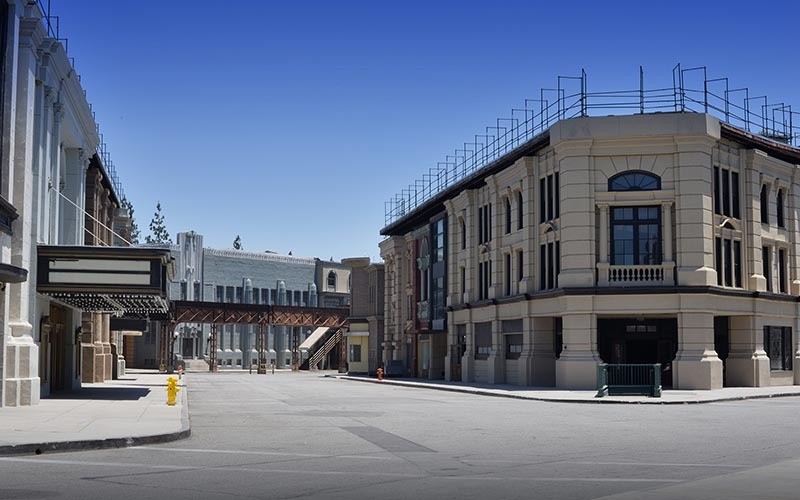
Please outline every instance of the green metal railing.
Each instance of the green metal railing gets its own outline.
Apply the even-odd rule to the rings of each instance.
[[[660,398],[662,389],[661,374],[661,364],[613,364],[599,363],[598,368],[598,391],[596,397],[603,397],[608,395],[627,394],[640,394]]]

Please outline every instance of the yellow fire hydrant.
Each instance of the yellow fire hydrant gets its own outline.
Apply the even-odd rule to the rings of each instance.
[[[175,377],[169,377],[167,380],[167,385],[166,389],[167,393],[167,405],[172,406],[176,405],[176,395],[180,390],[177,385],[178,381]]]

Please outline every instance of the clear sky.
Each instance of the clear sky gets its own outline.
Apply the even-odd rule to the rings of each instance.
[[[61,17],[61,34],[69,39],[69,49],[105,136],[128,198],[134,203],[138,224],[145,235],[157,201],[161,201],[170,234],[193,229],[205,235],[207,246],[229,248],[238,233],[245,249],[338,259],[351,256],[378,256],[379,229],[384,225],[384,202],[455,149],[527,98],[538,97],[540,87],[553,87],[557,75],[575,75],[586,68],[589,91],[637,88],[639,64],[644,66],[647,86],[671,85],[671,67],[707,65],[711,76],[728,76],[734,86],[750,86],[751,95],[769,94],[772,101],[800,104],[800,40],[797,35],[800,2],[692,2],[378,1],[214,1],[52,0],[52,12]]]

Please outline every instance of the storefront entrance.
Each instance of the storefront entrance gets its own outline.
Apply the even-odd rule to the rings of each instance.
[[[615,364],[651,364],[660,363],[662,368],[662,386],[668,388],[672,387],[672,362],[675,357],[678,345],[677,334],[677,319],[671,318],[600,318],[598,322],[598,351],[603,362]]]
[[[67,349],[66,326],[66,308],[57,305],[51,304],[50,309],[49,321],[50,361],[50,391],[53,392],[63,390],[67,388],[66,382],[67,378]]]

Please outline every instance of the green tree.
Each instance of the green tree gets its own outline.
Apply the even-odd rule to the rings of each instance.
[[[151,234],[146,237],[146,243],[151,244],[173,244],[165,225],[165,220],[159,200],[157,204],[156,210],[149,226]]]
[[[243,245],[242,247],[241,239],[239,235],[237,235],[233,243],[233,248],[236,250],[243,250]]]

